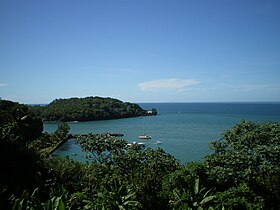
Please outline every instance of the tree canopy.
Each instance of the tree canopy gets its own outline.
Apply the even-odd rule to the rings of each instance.
[[[214,150],[214,154],[207,157],[205,163],[208,168],[208,174],[210,179],[215,183],[215,187],[219,190],[230,190],[229,187],[239,186],[239,188],[245,191],[249,189],[266,202],[266,208],[272,208],[274,205],[280,207],[280,128],[280,124],[275,122],[261,123],[255,123],[248,121],[243,121],[224,133],[222,139],[211,143],[210,147]]]
[[[62,122],[71,121],[83,121],[104,120],[130,117],[141,116],[145,114],[145,111],[137,104],[127,102],[123,102],[117,99],[110,98],[94,97],[88,97],[84,98],[57,99],[46,106],[31,106],[30,109],[34,111],[46,121],[64,121]]]

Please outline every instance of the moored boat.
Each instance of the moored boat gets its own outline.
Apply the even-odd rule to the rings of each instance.
[[[151,139],[153,137],[143,134],[145,135],[142,135],[138,136],[138,139]]]
[[[129,146],[137,144],[138,145],[144,145],[144,143],[139,142],[135,142],[135,141],[131,143],[126,144]]]

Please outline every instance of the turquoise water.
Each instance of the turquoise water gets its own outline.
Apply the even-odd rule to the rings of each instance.
[[[157,108],[159,115],[155,116],[141,117],[113,120],[69,123],[71,128],[70,132],[74,134],[82,134],[90,132],[95,133],[113,132],[125,134],[123,138],[130,142],[135,141],[145,143],[145,145],[153,148],[160,147],[177,158],[182,163],[193,161],[202,160],[204,156],[211,153],[211,151],[208,146],[209,142],[220,138],[223,131],[230,128],[243,119],[259,122],[274,121],[280,122],[280,103],[261,103],[257,104],[251,103],[247,104],[241,103],[170,103],[152,104],[149,103],[145,104],[139,104],[145,109]],[[85,153],[82,153],[80,147],[74,144],[74,140],[70,139],[53,154],[63,156],[69,155],[75,159],[82,160]],[[44,130],[48,132],[52,132],[57,128],[57,124],[44,124]],[[140,141],[136,138],[144,132],[148,135],[152,136],[152,139]],[[156,140],[162,142],[162,145],[155,144]],[[72,154],[78,154],[73,157]]]

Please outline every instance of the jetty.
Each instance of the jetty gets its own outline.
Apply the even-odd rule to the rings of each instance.
[[[107,137],[121,137],[125,135],[122,133],[116,133],[106,132],[108,133],[103,133],[100,135],[105,135]],[[73,138],[77,138],[81,136],[83,137],[87,137],[91,134],[70,134],[69,133],[68,138],[67,140]]]
[[[60,141],[55,144],[54,144],[47,148],[41,149],[40,152],[41,154],[45,153],[46,154],[52,154],[54,151],[68,140],[71,139],[79,139],[77,138],[82,137],[86,138],[93,134],[91,133],[87,133],[89,134],[68,134],[67,138],[64,139]],[[113,137],[121,137],[125,135],[121,133],[108,132],[106,133],[99,134],[106,138]]]

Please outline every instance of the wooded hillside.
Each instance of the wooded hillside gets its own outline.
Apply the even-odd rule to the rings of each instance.
[[[123,102],[117,99],[110,98],[94,97],[88,97],[84,98],[57,99],[46,106],[33,106],[29,108],[38,114],[44,121],[60,121],[64,122],[71,121],[82,121],[103,120],[123,118],[141,116],[145,114],[145,111],[137,104],[127,102]]]

